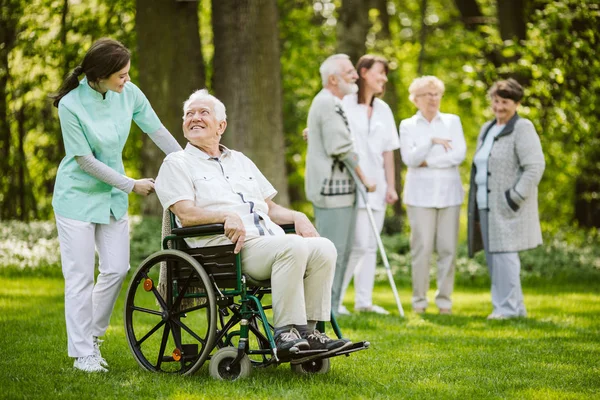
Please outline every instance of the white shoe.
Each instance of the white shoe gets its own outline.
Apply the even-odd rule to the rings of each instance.
[[[98,337],[94,336],[93,338],[94,352],[94,356],[96,356],[101,366],[105,367],[109,367],[107,361],[103,358],[101,354],[100,347],[104,340],[100,340]]]
[[[391,313],[382,307],[377,305],[372,305],[371,310],[375,313],[384,315],[388,315]]]
[[[99,359],[94,355],[88,355],[90,356],[80,357],[76,358],[74,364],[74,368],[86,372],[108,372],[108,370],[101,365]]]
[[[340,305],[338,308],[337,314],[340,315],[344,315],[348,316],[352,314],[351,313],[344,305]]]
[[[488,315],[487,319],[490,320],[501,320],[510,319],[511,317],[506,315],[493,313],[489,315]]]
[[[377,305],[371,305],[373,306],[355,308],[355,311],[360,312],[367,312],[374,313],[382,315],[386,315],[390,314],[389,312],[382,307]]]

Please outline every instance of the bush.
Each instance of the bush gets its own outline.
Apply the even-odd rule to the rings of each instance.
[[[586,232],[573,230],[560,232],[550,237],[546,237],[544,245],[533,250],[521,253],[522,270],[521,275],[524,282],[550,281],[561,282],[600,282],[600,234],[595,231]],[[0,271],[5,274],[28,272],[38,274],[60,274],[60,251],[54,222],[40,221],[27,223],[15,221],[5,221],[0,228]],[[161,218],[130,216],[131,252],[130,263],[133,270],[146,257],[161,248]],[[383,235],[382,239],[392,271],[396,279],[403,285],[410,285],[411,261],[409,235],[404,234]],[[456,281],[458,285],[469,286],[489,285],[489,277],[483,252],[479,252],[474,259],[468,258],[466,243],[461,243],[458,248],[456,263]],[[387,280],[385,268],[378,268],[377,280]],[[436,271],[435,262],[431,264],[431,282],[435,282]],[[380,259],[379,266],[384,267]]]
[[[551,281],[560,282],[579,282],[584,281],[600,283],[600,235],[595,231],[563,231],[544,240],[544,245],[532,250],[520,253],[522,267],[521,274],[523,282]],[[467,286],[489,285],[489,276],[483,251],[476,254],[474,258],[469,258],[466,242],[458,245],[456,264],[456,284]],[[409,238],[405,233],[391,236],[384,235],[382,239],[395,278],[403,282],[410,282],[410,266],[411,260]],[[435,282],[437,270],[434,261],[430,273],[431,283]],[[382,267],[378,272],[378,279],[387,279]],[[378,264],[383,267],[380,259]]]

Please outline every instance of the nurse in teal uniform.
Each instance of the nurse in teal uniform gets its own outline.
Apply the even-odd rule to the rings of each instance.
[[[68,356],[75,358],[74,368],[88,372],[106,372],[108,366],[100,351],[101,336],[106,332],[114,305],[129,266],[128,193],[133,192],[146,196],[154,191],[154,180],[149,178],[136,180],[125,176],[122,158],[122,151],[128,137],[132,120],[167,154],[182,148],[162,124],[141,90],[129,80],[130,52],[119,42],[109,39],[100,39],[93,44],[84,57],[82,63],[74,69],[64,82],[58,93],[52,96],[58,111],[66,155],[58,169],[53,198],[53,203],[60,245],[63,273],[65,280],[65,311],[68,341]],[[99,253],[99,275],[94,283],[95,250]]]

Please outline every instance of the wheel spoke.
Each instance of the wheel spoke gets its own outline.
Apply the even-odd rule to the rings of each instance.
[[[181,289],[178,295],[173,304],[171,312],[172,311],[177,310],[191,282],[192,278],[194,274],[195,273],[191,272]]]
[[[145,313],[161,316],[162,316],[162,313],[159,311],[152,310],[141,307],[135,306],[131,306],[130,308],[135,311],[139,311]]]
[[[159,304],[163,310],[167,310],[169,309],[166,303],[156,288],[157,287],[153,285],[151,291],[152,289],[152,292],[155,296]],[[146,270],[145,272],[144,270],[143,275],[146,279],[150,279],[148,276]]]
[[[182,322],[178,320],[174,319],[173,318],[173,322],[183,329],[204,346],[206,343],[206,341],[205,340],[201,338],[186,325]]]
[[[203,309],[209,306],[208,298],[206,298],[206,300],[204,304],[202,304],[192,307],[182,310],[173,313],[178,315],[183,314],[190,313],[190,312],[198,310]]]
[[[165,329],[164,327],[163,335],[160,348],[159,350],[157,363],[156,368],[156,369],[160,369],[162,362],[162,360],[166,346],[168,338],[170,328],[170,324],[165,324]]]
[[[153,328],[143,337],[138,341],[137,341],[135,345],[138,347],[149,337],[161,327],[165,322],[161,320],[157,325]]]

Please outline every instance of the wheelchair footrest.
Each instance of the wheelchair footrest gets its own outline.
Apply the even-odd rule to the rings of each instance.
[[[371,345],[368,341],[362,341],[360,342],[352,343],[352,345],[344,348],[339,351],[331,353],[325,350],[314,350],[314,355],[309,354],[310,350],[308,350],[304,356],[296,356],[289,361],[293,364],[300,364],[311,361],[321,359],[330,358],[338,356],[343,355],[349,356],[350,353],[366,349]]]
[[[296,359],[302,359],[307,357],[316,358],[320,355],[326,353],[328,350],[321,349],[319,350],[301,350],[297,352],[293,353],[289,352],[285,353],[279,353],[278,355],[280,362],[288,362],[292,361],[292,362]]]

